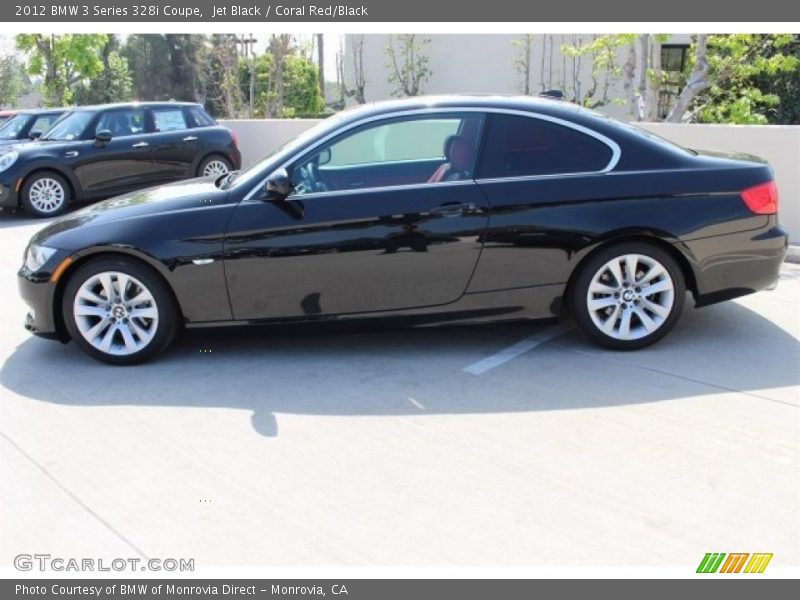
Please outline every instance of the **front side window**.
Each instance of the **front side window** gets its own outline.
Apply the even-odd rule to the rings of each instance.
[[[454,114],[398,118],[362,126],[335,139],[298,161],[291,170],[295,196],[315,192],[349,190],[452,181],[472,178],[483,117],[477,114],[461,115]]]
[[[94,117],[96,113],[88,111],[79,111],[71,111],[65,116],[56,122],[52,128],[47,132],[44,139],[60,141],[70,141],[82,139],[91,121]]]
[[[110,131],[113,138],[123,137],[141,134],[145,132],[145,114],[144,109],[125,109],[121,110],[114,110],[103,113],[100,117],[95,127],[95,133],[103,131]]]
[[[38,131],[42,133],[46,132],[58,119],[59,115],[43,115],[36,118],[30,129],[30,132]]]
[[[614,155],[610,147],[598,139],[569,127],[538,118],[503,114],[494,114],[489,117],[482,156],[478,171],[478,178],[496,178],[579,173],[600,171],[607,167]]]
[[[155,128],[156,132],[167,132],[187,129],[187,124],[183,110],[179,108],[173,109],[153,109],[153,113]]]

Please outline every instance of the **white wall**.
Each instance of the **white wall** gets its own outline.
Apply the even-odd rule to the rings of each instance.
[[[687,147],[726,151],[737,151],[758,155],[769,161],[775,173],[780,195],[779,219],[789,231],[792,244],[800,244],[800,126],[749,126],[648,123],[641,126]],[[249,166],[265,155],[319,121],[312,119],[292,120],[236,120],[219,122],[235,131],[238,136],[245,166]]]
[[[514,44],[522,39],[524,32],[516,34],[444,34],[418,35],[431,40],[422,50],[429,60],[430,78],[422,85],[424,94],[515,94],[524,92],[522,76],[515,64],[521,55],[521,49]],[[565,89],[569,95],[574,88],[573,71],[578,72],[577,83],[582,95],[591,85],[592,61],[590,55],[574,60],[561,54],[561,46],[588,45],[594,37],[590,34],[533,34],[530,89],[534,93],[547,89]],[[357,38],[363,40],[363,67],[365,78],[365,98],[369,102],[391,99],[396,86],[388,81],[391,70],[387,65],[388,58],[386,50],[390,39],[389,34],[346,34],[345,39],[345,80],[349,88],[353,88],[355,44]],[[610,102],[598,110],[613,117],[628,119],[628,110],[622,103]],[[622,76],[611,77],[609,89],[609,100],[624,98]],[[669,36],[667,43],[689,45],[692,37],[683,33]],[[615,53],[617,66],[621,67],[627,57],[627,50],[620,46]]]

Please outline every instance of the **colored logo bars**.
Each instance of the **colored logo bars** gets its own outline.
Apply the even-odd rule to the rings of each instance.
[[[763,573],[773,556],[773,553],[732,553],[728,554],[724,553],[706,553],[696,570],[697,573]]]

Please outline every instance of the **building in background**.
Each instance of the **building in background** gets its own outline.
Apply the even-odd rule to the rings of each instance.
[[[425,65],[429,72],[427,79],[421,83],[421,92],[428,95],[461,93],[470,94],[517,94],[525,92],[526,80],[529,93],[536,94],[546,90],[560,90],[569,99],[584,97],[593,85],[592,55],[573,56],[562,47],[583,48],[599,37],[588,34],[432,34],[416,36],[420,52],[412,61],[422,56],[427,58]],[[398,84],[390,80],[395,69],[387,49],[392,42],[401,67],[404,59],[399,37],[386,34],[344,35],[342,67],[343,79],[348,93],[347,104],[357,103],[356,87],[362,86],[364,99],[368,102],[388,99],[397,96]],[[662,118],[668,113],[683,81],[681,76],[686,67],[691,40],[689,35],[674,35],[661,44],[661,62],[665,83],[661,86],[658,111]],[[609,76],[607,101],[596,107],[600,111],[618,118],[626,118],[630,115],[624,101],[622,68],[626,60],[626,48],[618,47],[613,50],[618,73]],[[605,86],[605,74],[601,72],[596,86]]]

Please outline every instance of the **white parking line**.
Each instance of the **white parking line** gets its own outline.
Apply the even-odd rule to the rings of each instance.
[[[476,375],[480,375],[505,363],[525,353],[541,344],[569,331],[570,327],[566,327],[560,324],[557,324],[546,328],[533,335],[514,344],[494,354],[464,368],[463,371]]]

